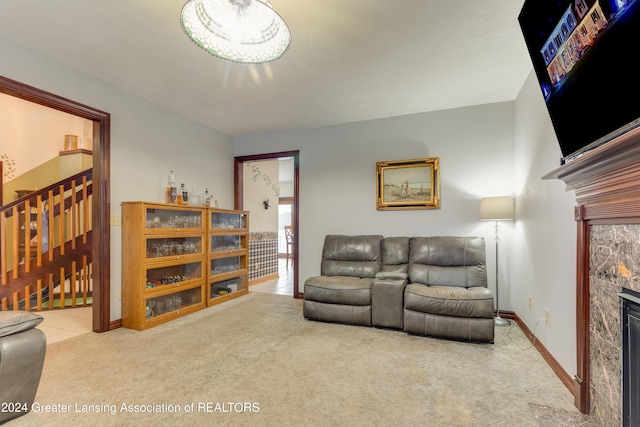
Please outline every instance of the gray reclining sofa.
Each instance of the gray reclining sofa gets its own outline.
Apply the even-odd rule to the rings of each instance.
[[[327,235],[324,242],[321,265],[321,275],[308,278],[304,285],[303,316],[312,320],[399,329],[414,334],[474,342],[494,342],[494,296],[487,286],[485,242],[483,238],[443,236],[431,237],[385,237],[378,235],[347,236],[343,235]]]
[[[43,368],[46,350],[46,338],[44,333],[35,327],[43,321],[43,317],[35,313],[20,311],[0,311],[0,401],[3,405],[0,411],[0,424],[23,415],[29,411],[35,399]]]

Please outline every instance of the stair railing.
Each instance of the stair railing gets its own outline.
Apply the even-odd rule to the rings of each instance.
[[[38,310],[71,307],[90,304],[91,290],[91,229],[92,168],[20,198],[0,208],[0,310]],[[70,296],[71,302],[66,302]]]

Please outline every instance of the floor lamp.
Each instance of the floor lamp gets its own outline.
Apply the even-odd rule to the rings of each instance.
[[[496,294],[496,315],[493,320],[496,326],[507,326],[511,324],[510,320],[505,319],[500,316],[499,303],[499,292],[498,275],[499,277],[498,262],[499,232],[499,221],[511,220],[515,220],[514,202],[512,197],[507,196],[505,197],[496,197],[482,198],[480,202],[480,220],[495,221],[495,256],[496,270],[495,274]]]

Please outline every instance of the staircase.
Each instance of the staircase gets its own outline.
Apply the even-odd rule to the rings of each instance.
[[[92,168],[47,187],[28,194],[11,203],[0,207],[0,311],[15,310],[38,311],[92,305],[92,254],[91,250],[92,236],[91,211],[92,185]]]

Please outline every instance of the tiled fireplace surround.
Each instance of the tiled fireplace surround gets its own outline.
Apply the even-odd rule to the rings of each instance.
[[[620,301],[618,293],[624,288],[640,291],[640,129],[635,129],[609,143],[590,151],[550,173],[543,179],[560,179],[576,192],[577,254],[576,312],[577,372],[574,378],[574,393],[576,406],[584,413],[589,413],[604,426],[622,426],[622,368],[621,351],[622,347]]]
[[[591,379],[590,392],[591,396],[590,409],[592,415],[604,425],[617,426],[621,425],[622,404],[621,395],[621,355],[622,348],[620,302],[618,294],[622,288],[640,291],[640,224],[626,224],[622,225],[591,225],[590,230],[590,255],[589,264],[590,300],[589,304],[590,318],[590,361]]]

